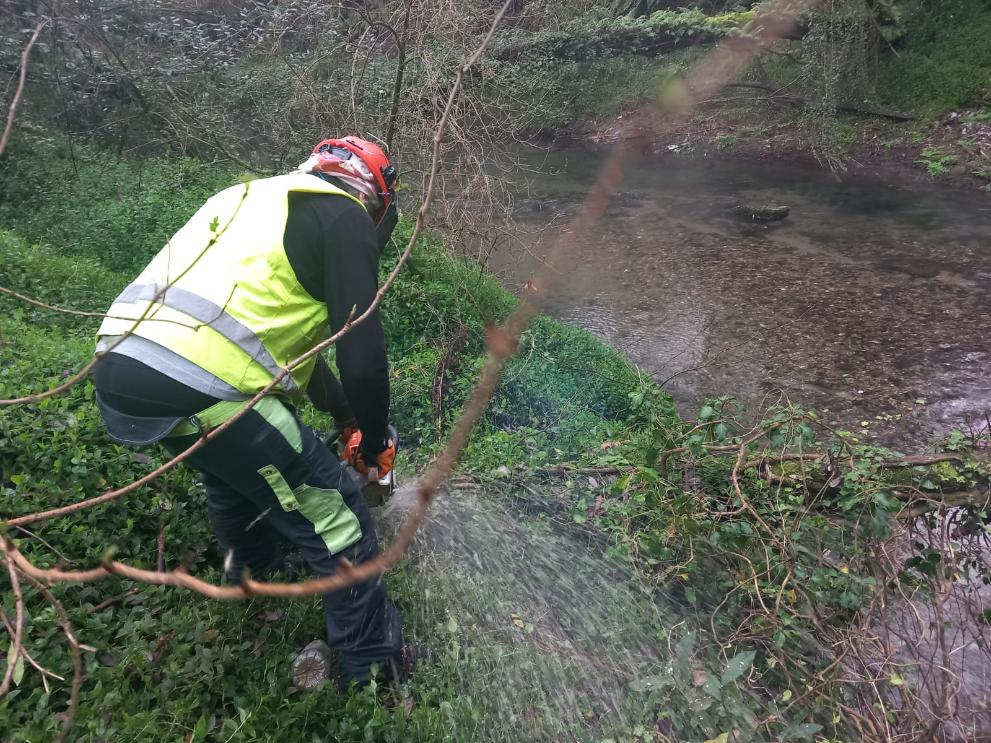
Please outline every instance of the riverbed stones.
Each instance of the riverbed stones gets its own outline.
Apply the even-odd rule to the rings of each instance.
[[[788,217],[790,213],[790,207],[781,205],[761,205],[739,204],[734,206],[732,211],[735,217],[743,220],[762,223],[768,223],[780,221]]]

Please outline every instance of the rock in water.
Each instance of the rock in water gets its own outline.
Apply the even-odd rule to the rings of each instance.
[[[746,205],[743,204],[733,207],[733,214],[738,218],[750,221],[765,223],[780,221],[786,218],[790,212],[790,207],[786,206],[766,206]]]
[[[313,690],[322,681],[329,678],[332,674],[334,666],[334,659],[332,650],[322,640],[314,640],[307,645],[294,660],[292,666],[292,678],[294,683],[298,688],[308,691]]]

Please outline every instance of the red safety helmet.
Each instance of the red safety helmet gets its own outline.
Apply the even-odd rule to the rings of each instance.
[[[377,144],[354,136],[347,136],[340,139],[325,139],[314,147],[310,159],[303,165],[303,169],[337,178],[351,188],[365,205],[374,221],[378,223],[389,207],[394,197],[394,185],[397,180],[397,172],[385,153]]]

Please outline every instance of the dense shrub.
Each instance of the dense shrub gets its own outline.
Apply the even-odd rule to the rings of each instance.
[[[210,195],[237,180],[236,172],[228,167],[185,158],[153,157],[138,161],[118,160],[104,150],[76,145],[71,153],[55,140],[36,139],[11,153],[0,167],[0,226],[14,229],[28,242],[45,243],[64,256],[77,256],[99,261],[106,269],[135,274]],[[45,157],[31,156],[27,149],[46,153]]]
[[[883,97],[907,109],[929,114],[937,114],[972,103],[991,92],[991,9],[984,3],[972,0],[954,0],[942,8],[919,10],[913,15],[905,37],[900,41],[896,55],[889,57],[882,69],[880,88]]]

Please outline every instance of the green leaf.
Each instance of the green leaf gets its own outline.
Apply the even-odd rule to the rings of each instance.
[[[892,672],[889,678],[889,682],[894,686],[902,687],[905,683],[904,679],[896,672]]]
[[[719,680],[714,677],[709,677],[703,686],[704,692],[714,699],[721,700],[721,689],[723,685]]]
[[[729,737],[729,732],[724,732],[714,738],[708,739],[704,743],[728,743]]]
[[[204,715],[201,715],[198,719],[193,730],[191,738],[193,740],[202,740],[206,735],[209,729],[208,721]]]
[[[785,732],[783,738],[787,740],[803,740],[811,738],[823,728],[820,724],[804,723],[802,724],[794,725]]]
[[[685,662],[690,659],[694,651],[696,639],[695,632],[688,632],[679,640],[675,647],[675,655],[678,660]]]
[[[12,677],[14,685],[19,686],[23,678],[25,670],[24,658],[23,654],[19,654],[14,666]]]
[[[632,682],[629,687],[633,692],[647,692],[656,691],[673,685],[674,680],[669,669],[664,673],[644,678],[637,679]]]
[[[756,655],[756,651],[747,651],[736,654],[727,663],[722,674],[721,681],[723,685],[725,685],[733,682],[746,672],[752,665]]]

